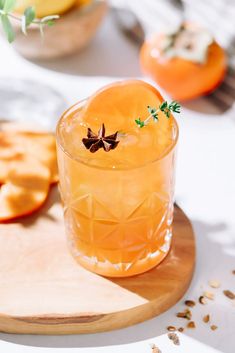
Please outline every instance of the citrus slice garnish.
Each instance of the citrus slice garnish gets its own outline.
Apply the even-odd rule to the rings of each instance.
[[[157,105],[163,101],[163,99],[159,92],[154,87],[143,81],[137,80],[126,80],[124,81],[116,82],[106,86],[91,96],[85,108],[82,116],[84,121],[93,125],[96,124],[99,126],[103,123],[113,130],[116,128],[132,128],[136,126],[132,123],[140,116],[146,118],[148,115],[147,105]]]
[[[150,124],[142,129],[137,126],[135,120],[139,118],[144,121],[149,115],[149,111],[148,106],[158,108],[160,104],[164,101],[159,91],[148,83],[138,80],[124,80],[126,81],[117,82],[107,86],[98,91],[88,99],[88,101],[78,116],[77,122],[74,118],[74,130],[70,134],[71,141],[75,144],[78,134],[81,134],[81,129],[76,127],[80,120],[81,126],[97,131],[102,124],[105,124],[107,134],[109,135],[115,131],[119,131],[123,137],[119,137],[120,142],[116,149],[111,151],[105,155],[103,151],[99,150],[96,154],[97,161],[100,157],[100,164],[103,163],[105,167],[111,163],[117,166],[121,164],[127,167],[145,164],[146,162],[160,158],[172,144],[176,136],[174,127],[176,126],[175,121],[171,115],[168,120],[162,111],[158,112],[158,121]],[[89,158],[88,151],[85,155]]]

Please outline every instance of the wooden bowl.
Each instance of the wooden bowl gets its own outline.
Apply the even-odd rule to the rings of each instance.
[[[16,39],[13,45],[20,54],[29,59],[49,59],[63,56],[74,53],[87,45],[91,40],[95,34],[107,10],[107,4],[106,0],[94,0],[91,4],[83,7],[74,7],[68,12],[61,16],[60,20],[57,20],[54,26],[45,28],[45,35],[43,40],[42,40],[38,26],[31,26],[28,30],[28,34],[26,37],[22,32],[19,23],[14,23],[14,27],[16,34]]]

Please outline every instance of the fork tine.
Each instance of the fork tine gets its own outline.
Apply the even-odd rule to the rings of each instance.
[[[230,95],[218,89],[209,96],[208,95],[208,99],[214,103],[221,111],[225,111],[229,109],[233,104],[235,101],[235,97],[233,97]]]
[[[225,79],[224,84],[228,85],[230,87],[235,90],[235,75],[233,76],[227,76]]]
[[[217,88],[219,89],[215,90],[216,91],[211,94],[215,93],[216,94],[217,92],[221,92],[229,96],[234,99],[235,99],[235,91],[234,87],[233,87],[229,84],[227,80],[226,80]],[[235,85],[235,80],[234,83]]]
[[[223,112],[227,110],[234,104],[235,100],[235,72],[234,68],[230,66],[225,77],[223,82],[221,84],[216,90],[206,97],[209,100],[219,108],[219,110]]]

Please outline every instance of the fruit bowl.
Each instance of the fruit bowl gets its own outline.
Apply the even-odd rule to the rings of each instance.
[[[15,49],[23,56],[30,59],[50,59],[63,56],[68,55],[80,50],[88,44],[95,34],[107,10],[107,4],[106,0],[93,0],[90,4],[82,7],[74,6],[70,11],[63,14],[53,27],[45,28],[45,35],[43,40],[42,40],[38,26],[31,26],[28,31],[28,35],[26,36],[22,33],[19,22],[13,24],[16,34],[16,39],[14,43]]]

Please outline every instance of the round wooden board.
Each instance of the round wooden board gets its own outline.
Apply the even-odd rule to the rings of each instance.
[[[135,324],[160,314],[172,306],[183,296],[189,285],[193,274],[195,258],[195,246],[193,230],[190,222],[182,211],[176,206],[173,233],[173,242],[171,250],[166,259],[156,268],[144,274],[124,279],[108,279],[89,272],[78,265],[68,251],[64,231],[62,212],[57,187],[53,187],[47,202],[41,211],[14,223],[0,224],[0,331],[9,333],[40,334],[63,334],[90,333],[116,329]]]

